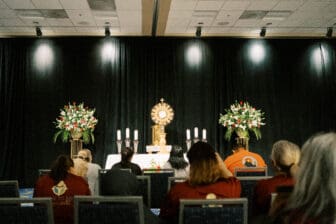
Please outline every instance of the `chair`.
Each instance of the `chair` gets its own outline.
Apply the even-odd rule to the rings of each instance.
[[[38,175],[39,177],[50,173],[52,171],[49,169],[38,169]]]
[[[148,170],[144,169],[143,171],[144,175],[150,176],[151,180],[151,207],[154,208],[160,208],[163,200],[167,194],[168,184],[168,177],[173,177],[174,175],[174,169],[168,169],[152,170]]]
[[[106,223],[123,224],[129,223],[136,224],[144,224],[144,213],[142,197],[138,196],[106,196],[102,197],[98,196],[74,196],[74,224],[89,224],[93,223],[108,224]]]
[[[180,199],[179,218],[179,224],[201,224],[205,223],[210,224],[221,224],[225,223],[236,224],[247,224],[247,213],[248,202],[246,198],[234,198],[230,199]]]
[[[33,199],[25,198],[0,198],[0,211],[1,223],[18,223],[49,224],[53,224],[54,222],[52,204],[51,198],[31,198]]]
[[[110,169],[99,169],[98,174],[98,193],[100,196],[103,191],[102,190],[102,184],[101,184],[103,177]],[[124,169],[119,169],[126,172],[130,172],[131,174],[131,169],[126,168]]]
[[[138,179],[140,187],[141,195],[142,195],[144,204],[147,205],[148,208],[151,208],[151,181],[150,176],[140,175],[136,176],[137,180]]]
[[[257,176],[253,177],[251,176],[249,177],[237,177],[238,180],[239,178],[241,185],[241,189],[242,189],[241,193],[241,197],[244,197],[248,199],[248,214],[252,214],[252,203],[254,195],[254,190],[256,185],[258,181],[264,179],[268,179],[272,177],[273,176],[266,176],[268,177],[262,176]]]
[[[0,181],[0,197],[19,197],[19,188],[18,181],[16,180],[7,180],[5,181]]]
[[[268,176],[268,168],[266,167],[236,167],[234,170],[234,175],[235,177],[252,176]]]
[[[185,177],[168,177],[168,192],[169,192],[172,186],[177,183],[186,181],[188,179]]]

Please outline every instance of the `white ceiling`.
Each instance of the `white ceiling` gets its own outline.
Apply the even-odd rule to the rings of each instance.
[[[336,0],[0,0],[0,36],[36,36],[35,27],[40,26],[44,36],[104,36],[105,26],[110,27],[111,35],[134,36],[194,36],[197,26],[202,26],[202,36],[237,36],[258,37],[261,27],[267,28],[266,36],[303,37],[325,37],[328,27],[336,27]],[[157,22],[153,22],[153,16],[155,9],[155,1],[157,1]],[[94,9],[93,3],[100,6],[100,10]],[[152,28],[152,24],[156,24],[156,27]]]

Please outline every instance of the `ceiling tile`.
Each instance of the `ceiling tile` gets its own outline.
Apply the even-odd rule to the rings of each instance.
[[[221,18],[217,19],[214,22],[213,20],[212,26],[218,27],[216,26],[226,27],[233,26],[235,24],[236,20],[227,20],[223,18],[224,19],[219,19]]]
[[[58,0],[32,0],[33,3],[37,9],[62,9],[62,5],[60,4]]]
[[[278,0],[254,0],[249,6],[247,9],[248,10],[271,10],[278,2]]]
[[[20,19],[14,18],[8,18],[6,19],[0,19],[0,24],[2,24],[4,26],[24,26],[24,24]]]
[[[130,34],[134,34],[139,35],[137,34],[141,33],[142,29],[141,31],[142,28],[138,26],[124,26],[122,27],[121,25],[120,30],[123,33]]]
[[[168,18],[170,19],[173,18],[187,18],[192,17],[193,11],[191,10],[170,10]]]
[[[76,27],[77,32],[84,33],[94,33],[98,34],[100,33],[101,35],[105,35],[105,31],[104,29],[99,32],[99,29],[96,27]]]
[[[95,18],[95,19],[97,26],[104,26],[102,27],[109,26],[119,26],[119,19],[117,18],[111,18],[107,19],[101,18]]]
[[[234,26],[237,27],[260,27],[262,22],[262,20],[258,19],[239,19],[241,20],[237,20]]]
[[[230,32],[231,28],[229,27],[210,27],[210,29],[208,31],[209,34],[219,34],[224,35],[229,32]]]
[[[30,0],[2,0],[12,9],[35,9],[35,7]]]
[[[117,12],[119,10],[137,10],[141,11],[142,7],[142,3],[141,0],[115,0],[116,8]]]
[[[135,27],[138,27],[141,31],[142,25],[141,16],[141,12],[139,11],[118,11],[119,22],[120,24],[121,30],[127,30],[127,26],[131,26],[130,30],[135,30],[134,26]]]
[[[47,18],[46,20],[50,26],[71,26],[75,25],[71,22],[71,20],[67,18],[54,19],[56,18]]]
[[[250,1],[239,0],[235,1],[236,0],[232,0],[225,2],[222,8],[222,10],[243,10],[248,9],[246,8],[250,5]]]
[[[62,34],[63,33],[67,34],[72,33],[77,33],[77,31],[75,27],[52,27],[52,30],[56,33]]]
[[[7,5],[1,0],[0,1],[0,9],[8,9]]]
[[[318,12],[322,10],[327,10],[327,6],[328,6],[330,2],[328,1],[310,1],[312,0],[305,2],[302,6],[297,9],[300,11],[304,11],[308,13],[309,12],[318,11]]]
[[[90,10],[66,10],[67,13],[70,19],[76,27],[77,26],[94,26],[96,25],[93,17]]]
[[[0,9],[0,18],[15,18],[17,17],[15,11],[8,9]]]
[[[179,0],[172,0],[171,5],[171,9],[178,10],[194,10],[196,6],[197,2],[198,1],[191,0],[187,0],[183,1]]]
[[[209,0],[205,1],[199,1],[196,6],[195,10],[220,10],[224,3],[223,1],[214,1]]]
[[[222,10],[218,13],[217,18],[218,19],[224,19],[228,21],[231,21],[239,19],[240,15],[241,16],[243,12],[242,10],[232,10],[230,11]]]
[[[211,26],[211,25],[214,20],[214,18],[212,17],[208,18],[210,17],[192,17],[190,22],[189,26],[195,26],[193,27],[202,26]]]
[[[21,18],[21,19],[26,25],[31,26],[49,26],[48,21],[47,23],[46,19],[42,18],[38,19],[34,18]]]
[[[25,33],[27,34],[25,35],[30,34],[35,36],[36,35],[35,28],[33,27],[9,27],[8,30],[12,32],[19,33]]]
[[[293,11],[297,9],[301,6],[303,5],[306,0],[294,0],[296,1],[290,0],[282,0],[284,1],[279,1],[272,10],[289,10]]]
[[[87,0],[59,0],[64,9],[85,9],[89,10],[90,8],[87,2]]]
[[[170,34],[174,33],[178,34],[176,33],[185,33],[187,28],[186,27],[174,26],[167,26],[165,31],[166,35],[167,33],[169,34],[170,32]]]
[[[167,23],[167,26],[174,27],[187,27],[190,23],[190,19],[180,18],[171,18],[173,19],[169,19]]]

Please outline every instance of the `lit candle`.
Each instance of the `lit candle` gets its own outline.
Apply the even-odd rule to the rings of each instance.
[[[190,129],[187,129],[186,132],[186,136],[187,140],[190,140]]]
[[[204,139],[205,141],[206,137],[206,129],[203,129],[202,132],[202,139]]]
[[[138,140],[138,130],[136,128],[134,131],[134,140]]]
[[[117,130],[117,140],[121,140],[121,130]]]
[[[194,129],[194,138],[196,138],[197,140],[198,136],[198,128],[196,126]]]
[[[126,139],[129,139],[130,137],[130,129],[128,128],[126,128]]]

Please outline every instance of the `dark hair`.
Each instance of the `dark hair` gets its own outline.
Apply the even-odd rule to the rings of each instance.
[[[49,174],[49,175],[54,181],[56,185],[59,181],[60,181],[65,179],[68,174],[68,170],[72,167],[74,167],[74,163],[72,159],[69,156],[65,155],[59,155],[56,160],[52,163],[51,167],[51,171]]]
[[[216,156],[215,151],[210,144],[200,141],[191,146],[191,147],[187,154],[188,159],[190,164],[194,163],[194,162],[206,160],[211,160],[216,161]]]
[[[126,163],[130,162],[131,159],[134,153],[135,152],[131,149],[133,148],[127,147],[126,147],[122,149],[121,152],[121,161],[122,163]]]
[[[182,148],[183,147],[177,146],[179,145],[174,145],[171,150],[170,152],[170,156],[168,160],[168,161],[173,168],[178,169],[183,169],[187,167],[188,166],[188,162],[185,160],[184,156],[184,152]]]

